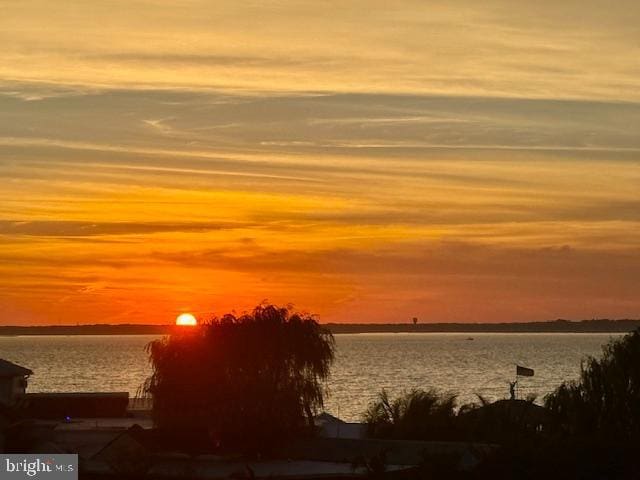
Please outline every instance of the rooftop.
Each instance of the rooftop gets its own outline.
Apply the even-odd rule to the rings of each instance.
[[[32,375],[33,371],[27,368],[22,367],[6,360],[0,358],[0,377],[12,377]]]

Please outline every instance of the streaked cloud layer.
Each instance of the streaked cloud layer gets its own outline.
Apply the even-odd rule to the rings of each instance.
[[[45,0],[3,1],[2,45],[0,77],[22,81],[51,81],[98,87],[174,87],[289,92],[327,91],[460,94],[514,96],[638,99],[639,85],[638,3],[632,0],[612,2],[585,0],[524,2],[503,0],[438,2],[410,1],[389,2],[378,0],[341,2],[269,1],[232,2],[135,0],[131,1],[97,1],[71,0],[54,8]]]
[[[640,10],[635,2],[536,2],[353,2],[345,3],[150,1],[128,2],[68,2],[55,8],[43,1],[2,2],[0,72],[0,320],[5,323],[166,322],[182,309],[204,314],[249,307],[264,299],[292,303],[320,314],[325,321],[404,321],[416,315],[425,321],[490,321],[637,316],[640,261],[640,79]]]

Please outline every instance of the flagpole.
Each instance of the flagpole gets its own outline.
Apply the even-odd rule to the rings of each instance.
[[[516,365],[516,379],[515,384],[517,388],[516,393],[516,397],[520,391],[519,384],[518,380],[520,376],[530,377],[534,376],[534,370],[528,367],[523,367],[517,364]]]

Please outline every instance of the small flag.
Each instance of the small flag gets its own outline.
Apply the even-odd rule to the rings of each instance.
[[[523,376],[530,377],[534,376],[534,370],[530,368],[524,367],[517,365],[516,368],[516,375],[519,376]]]

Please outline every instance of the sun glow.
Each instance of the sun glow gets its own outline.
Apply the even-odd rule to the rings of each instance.
[[[197,320],[194,315],[193,315],[189,313],[183,313],[178,316],[176,320],[176,325],[181,326],[196,326],[197,324]]]

